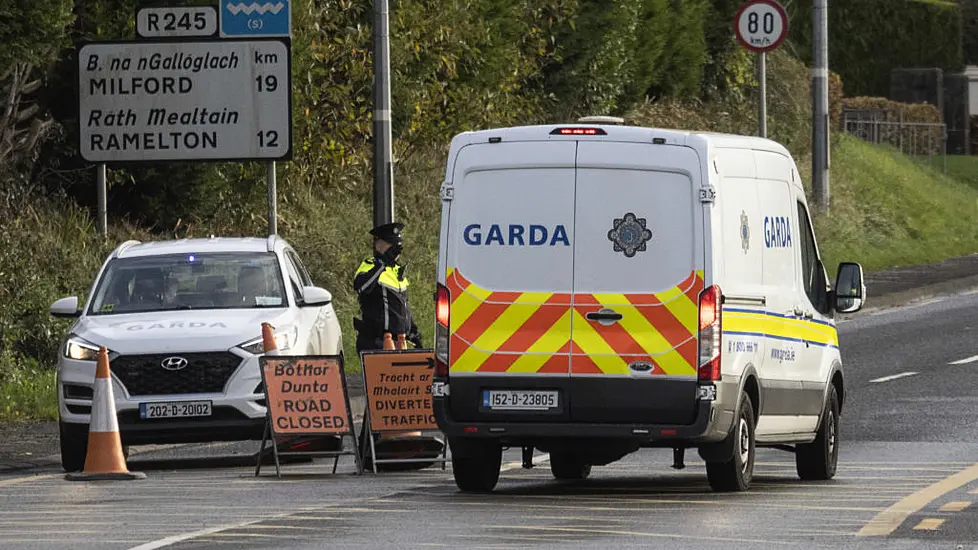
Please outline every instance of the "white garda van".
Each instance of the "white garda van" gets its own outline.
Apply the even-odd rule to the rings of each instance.
[[[558,479],[583,479],[594,465],[607,465],[642,447],[673,448],[675,468],[682,468],[685,448],[697,448],[713,490],[746,490],[751,483],[756,445],[794,450],[798,475],[804,479],[830,479],[835,473],[839,449],[839,417],[846,394],[834,315],[861,309],[865,293],[861,266],[841,263],[834,290],[830,289],[817,249],[803,187],[792,157],[784,147],[767,139],[578,122],[574,124],[519,127],[461,133],[452,140],[441,197],[443,201],[438,266],[434,408],[438,424],[449,438],[456,484],[464,491],[492,491],[498,480],[503,447],[521,447],[526,468],[534,448],[550,454],[551,473]]]

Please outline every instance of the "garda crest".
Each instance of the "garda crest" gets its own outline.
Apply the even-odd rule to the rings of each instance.
[[[647,249],[646,243],[652,238],[652,231],[646,228],[646,218],[637,218],[634,213],[629,212],[625,214],[623,218],[616,218],[612,228],[608,233],[608,237],[614,244],[614,251],[623,252],[626,257],[631,258],[639,251],[643,251]]]
[[[740,230],[742,245],[743,250],[745,254],[748,252],[750,245],[750,234],[749,221],[745,211],[742,210],[742,213],[740,219],[741,225]]]

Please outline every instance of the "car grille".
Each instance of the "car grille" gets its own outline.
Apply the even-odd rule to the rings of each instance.
[[[138,355],[123,355],[111,360],[111,370],[131,395],[161,395],[223,392],[226,383],[243,360],[239,357],[227,352],[202,353]],[[179,370],[165,370],[162,365],[163,361],[172,357],[181,357],[187,360],[187,366]]]

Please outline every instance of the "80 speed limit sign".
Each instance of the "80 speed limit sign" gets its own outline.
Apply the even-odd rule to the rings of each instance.
[[[784,8],[775,0],[749,0],[741,6],[735,18],[735,30],[737,38],[745,48],[757,53],[769,52],[777,48],[787,36],[789,27],[787,14]]]

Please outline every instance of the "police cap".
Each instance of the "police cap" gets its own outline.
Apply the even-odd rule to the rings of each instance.
[[[386,241],[392,244],[399,244],[403,243],[403,239],[401,232],[404,226],[402,223],[395,222],[378,226],[374,228],[369,233],[376,238]]]

